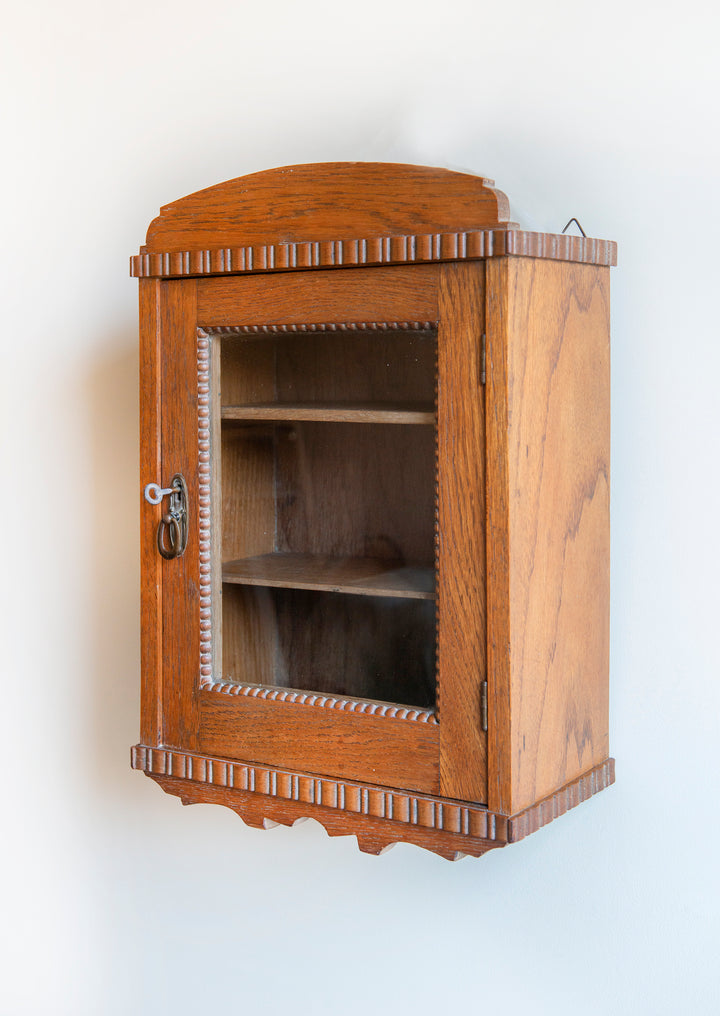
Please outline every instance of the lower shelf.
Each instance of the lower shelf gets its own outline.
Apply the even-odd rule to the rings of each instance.
[[[222,406],[222,419],[229,421],[307,421],[396,424],[419,424],[432,425],[436,422],[433,404],[417,403],[401,404],[365,403],[361,404],[343,403],[326,403],[322,404],[273,402],[227,406]]]
[[[292,553],[270,553],[254,557],[225,562],[222,569],[223,583],[336,592],[370,596],[395,597],[434,600],[434,573],[432,568],[406,565],[394,561],[374,558],[343,558],[324,555]]]
[[[434,707],[436,694],[436,617],[434,601],[417,588],[410,588],[410,578],[382,563],[384,570],[368,559],[337,559],[304,555],[268,554],[227,564],[223,570],[222,617],[222,679],[227,683],[297,690],[338,697],[396,703],[427,709]],[[391,587],[396,580],[402,584],[401,589]]]
[[[520,814],[512,816],[499,815],[482,806],[342,780],[326,778],[137,744],[131,752],[131,765],[155,780],[166,792],[178,796],[183,804],[216,803],[232,808],[248,825],[266,828],[275,824],[292,825],[306,818],[316,819],[330,835],[356,835],[360,850],[378,855],[397,842],[413,843],[451,860],[483,854],[487,851],[520,840],[615,782],[615,760],[610,758]]]

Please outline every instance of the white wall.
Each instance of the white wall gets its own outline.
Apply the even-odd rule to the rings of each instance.
[[[4,7],[0,62],[3,79],[2,335],[3,799],[0,1012],[1,1016],[269,1013],[331,1014],[473,1012],[588,1014],[718,1013],[718,714],[718,465],[717,184],[718,16],[714,3],[447,0],[240,2],[33,0]],[[616,786],[518,846],[454,865],[406,845],[377,860],[360,854],[353,839],[331,839],[312,821],[292,830],[253,831],[225,808],[181,806],[128,766],[128,748],[138,735],[138,534],[136,288],[126,266],[161,204],[223,179],[282,164],[343,159],[406,161],[473,170],[495,178],[524,226],[556,232],[575,214],[590,234],[619,240],[620,264],[613,272],[613,550],[611,747],[618,760]]]

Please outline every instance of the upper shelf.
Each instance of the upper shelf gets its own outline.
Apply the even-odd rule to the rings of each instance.
[[[434,425],[435,415],[433,406],[424,403],[414,404],[396,404],[374,403],[365,404],[327,403],[320,405],[313,403],[262,403],[222,406],[221,415],[223,420],[234,421],[286,421],[331,422]]]
[[[341,558],[322,555],[291,553],[270,553],[254,557],[227,562],[222,567],[222,582],[235,584],[349,593],[359,595],[434,600],[434,570],[428,567],[410,566],[396,561],[371,558]]]

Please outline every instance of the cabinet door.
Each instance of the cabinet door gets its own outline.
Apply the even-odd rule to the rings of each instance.
[[[189,491],[189,539],[183,556],[163,561],[153,548],[160,509],[145,512],[143,623],[153,648],[145,649],[144,737],[175,748],[275,767],[482,801],[486,784],[484,735],[480,728],[480,682],[484,676],[484,570],[483,421],[479,355],[483,313],[482,265],[428,266],[279,274],[153,283],[144,291],[144,458],[164,485],[181,472]]]

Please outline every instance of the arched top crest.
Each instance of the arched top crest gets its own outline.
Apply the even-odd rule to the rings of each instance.
[[[145,244],[131,261],[131,274],[140,277],[177,277],[474,259],[513,254],[603,264],[615,264],[616,244],[584,237],[524,232],[511,222],[508,198],[487,178],[438,168],[400,164],[343,162],[290,166],[247,175],[204,189],[164,206],[149,227]]]
[[[343,162],[289,166],[240,177],[197,192],[163,207],[148,229],[145,251],[171,251],[376,237],[409,234],[442,233],[492,228],[509,221],[509,202],[505,195],[493,187],[493,181],[481,177],[437,168],[399,164]]]

